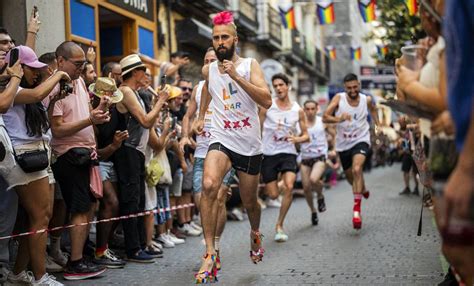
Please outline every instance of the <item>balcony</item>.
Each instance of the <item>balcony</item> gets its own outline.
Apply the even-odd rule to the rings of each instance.
[[[257,17],[256,0],[241,0],[239,1],[232,1],[232,8],[236,24],[238,28],[238,32],[247,36],[257,36],[258,24]]]
[[[200,48],[207,49],[211,45],[212,41],[212,29],[208,26],[201,22],[200,22],[193,18],[186,18],[176,22],[176,28],[175,26],[177,42],[181,45],[187,45],[194,46]]]
[[[227,2],[226,0],[205,0],[201,1],[187,0],[169,0],[165,1],[162,1],[166,4],[167,1],[172,1],[172,9],[176,11],[186,17],[192,17],[207,22],[206,20],[209,20],[209,15],[215,13],[228,9]]]
[[[296,64],[302,65],[304,64],[305,54],[305,40],[304,35],[300,34],[300,33],[297,29],[293,29],[291,32],[292,36],[292,52],[291,57]]]
[[[257,11],[258,21],[260,24],[258,28],[257,39],[260,43],[275,51],[280,51],[282,48],[282,24],[280,18],[279,12],[269,4],[264,2],[258,4]]]

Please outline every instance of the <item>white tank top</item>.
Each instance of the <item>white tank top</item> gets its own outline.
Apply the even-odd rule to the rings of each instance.
[[[266,113],[266,117],[263,126],[263,155],[288,154],[297,154],[297,152],[294,144],[288,141],[288,136],[297,135],[297,126],[299,122],[299,113],[300,107],[295,101],[289,110],[281,110],[276,103],[276,99],[272,99],[272,104]]]
[[[217,61],[210,64],[209,71],[209,90],[212,97],[213,106],[212,121],[212,131],[210,140],[210,144],[216,143],[220,143],[232,151],[245,156],[252,156],[262,154],[262,149],[260,125],[258,114],[258,104],[227,74],[221,74],[218,69],[218,63]],[[248,81],[250,80],[251,66],[252,58],[245,58],[236,68],[238,74]]]
[[[367,96],[363,94],[359,93],[360,100],[357,107],[350,106],[347,100],[347,93],[341,93],[337,111],[335,116],[339,116],[344,113],[347,113],[351,115],[352,119],[351,121],[346,121],[337,124],[336,131],[337,131],[336,138],[336,151],[340,152],[351,149],[352,147],[361,142],[365,142],[370,145],[370,141],[369,124],[367,118],[368,114],[367,103]]]
[[[310,138],[310,142],[304,143],[301,144],[301,153],[302,159],[307,159],[316,158],[322,156],[327,157],[328,145],[325,129],[322,120],[321,116],[316,116],[315,124],[311,127],[308,126],[308,133]]]
[[[204,120],[204,126],[202,135],[196,135],[196,141],[197,145],[195,150],[194,157],[199,158],[205,158],[207,153],[210,139],[212,123],[211,124],[212,118],[212,101],[211,101],[205,115]],[[197,104],[197,117],[199,116],[199,112],[201,103],[201,99],[202,91],[205,81],[200,81],[196,91],[196,95],[195,99]]]

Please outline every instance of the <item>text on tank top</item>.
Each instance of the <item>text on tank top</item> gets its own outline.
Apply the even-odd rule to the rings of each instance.
[[[205,115],[204,120],[204,124],[203,133],[200,135],[196,135],[196,143],[197,145],[195,150],[194,157],[199,158],[205,158],[207,153],[211,135],[212,119],[212,101],[211,101]],[[197,88],[196,93],[197,112],[198,112],[196,117],[199,117],[199,113],[201,104],[202,91],[205,81],[200,81]]]
[[[316,158],[322,156],[327,156],[328,147],[328,143],[325,130],[324,125],[320,116],[316,116],[316,120],[313,126],[309,127],[308,125],[308,134],[310,138],[310,142],[304,143],[301,144],[301,153],[302,159],[307,159]]]
[[[351,121],[347,120],[337,124],[336,127],[336,151],[344,151],[349,149],[361,142],[365,142],[370,145],[370,141],[369,124],[367,118],[368,114],[367,103],[367,96],[363,94],[359,93],[359,104],[355,107],[350,105],[348,102],[346,93],[341,93],[337,111],[336,112],[336,116],[340,116],[344,113],[347,113],[351,115]]]
[[[288,154],[297,154],[295,145],[288,141],[288,137],[297,135],[297,124],[299,124],[299,113],[300,107],[295,101],[289,110],[283,110],[279,108],[276,102],[276,98],[272,102],[272,106],[267,111],[265,120],[263,126],[263,155]]]
[[[212,131],[210,144],[216,143],[220,143],[232,151],[245,156],[250,156],[257,155],[262,153],[262,147],[260,125],[258,114],[258,105],[245,91],[242,87],[235,82],[227,73],[221,74],[218,69],[218,63],[217,61],[210,64],[209,71],[209,91],[212,97],[213,106],[212,121]],[[236,68],[237,73],[246,80],[250,81],[251,68],[252,58],[242,58],[241,62]]]

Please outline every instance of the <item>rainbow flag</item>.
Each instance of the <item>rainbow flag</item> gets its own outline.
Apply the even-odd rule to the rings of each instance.
[[[375,15],[376,5],[376,0],[358,0],[358,5],[360,13],[365,23],[370,22],[376,19],[376,13]]]
[[[384,58],[388,53],[388,46],[384,45],[379,46],[378,44],[377,47],[377,52],[380,57]]]
[[[291,7],[287,10],[285,10],[280,7],[279,6],[280,18],[281,16],[282,23],[285,29],[289,29],[291,30],[296,28],[294,11],[294,7]]]
[[[325,2],[321,2],[316,5],[317,6],[316,10],[317,16],[318,16],[320,25],[332,24],[335,22],[334,3],[331,2],[333,1],[327,1]]]
[[[405,3],[408,9],[410,17],[411,16],[415,16],[418,11],[418,5],[417,0],[405,0]]]
[[[351,49],[350,52],[351,56],[351,60],[354,60],[359,61],[361,58],[361,47],[354,48],[352,47],[349,49]]]
[[[327,54],[328,52],[329,57],[331,60],[335,60],[337,58],[336,49],[335,47],[331,46],[327,46],[326,49]]]

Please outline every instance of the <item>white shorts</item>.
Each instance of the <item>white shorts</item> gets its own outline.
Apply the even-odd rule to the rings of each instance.
[[[157,208],[158,201],[157,200],[157,192],[155,187],[150,187],[146,182],[145,184],[145,210],[153,210]]]
[[[25,173],[21,167],[15,161],[15,164],[8,175],[4,176],[9,185],[8,190],[14,187],[19,186],[26,185],[34,181],[47,177],[49,178],[48,171],[49,167],[43,170],[31,173]],[[19,155],[28,151],[43,150],[44,146],[42,141],[38,141],[40,142],[31,143],[18,146],[15,147],[16,154]],[[45,147],[49,150],[49,149],[48,146]]]

